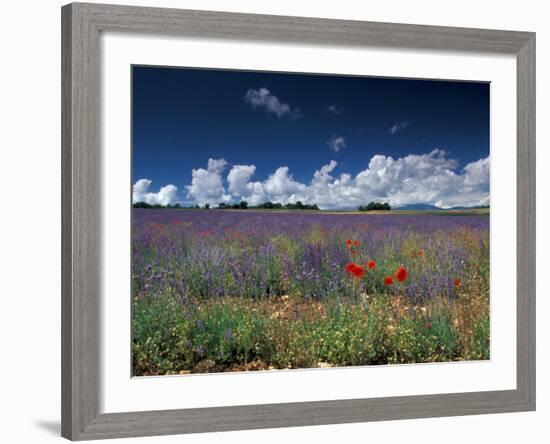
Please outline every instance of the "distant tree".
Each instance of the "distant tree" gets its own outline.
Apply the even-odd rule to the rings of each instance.
[[[248,207],[248,202],[246,201],[241,201],[239,204],[240,209],[247,209]]]
[[[151,208],[153,207],[149,204],[145,202],[137,202],[133,204],[133,208]]]
[[[204,209],[210,209],[210,205],[211,204],[207,203],[204,205]]]
[[[315,204],[305,204],[300,201],[295,202],[297,203],[288,203],[285,205],[285,209],[300,210],[319,210],[319,207]]]
[[[256,206],[248,207],[247,208],[272,209],[279,209],[302,210],[319,210],[318,204],[305,204],[300,201],[293,203],[289,202],[283,205],[281,202],[274,203],[270,201],[266,201],[268,202],[261,203]]]
[[[373,202],[372,201],[366,206],[359,206],[358,209],[360,211],[364,211],[383,210],[391,210],[389,203]]]
[[[175,209],[186,208],[179,203],[162,205],[163,204],[151,204],[144,202],[135,202],[137,203],[133,203],[133,208],[137,208],[158,209]]]
[[[227,209],[228,207],[228,205],[226,203],[222,202],[223,203],[219,203],[218,208],[221,209]]]
[[[196,209],[200,209],[200,207],[197,203],[194,207]]]

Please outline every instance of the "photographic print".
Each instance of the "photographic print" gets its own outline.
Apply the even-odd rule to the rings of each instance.
[[[490,84],[485,82],[410,79],[150,66],[133,65],[132,70],[132,352],[134,376],[278,370],[485,360],[490,359]]]

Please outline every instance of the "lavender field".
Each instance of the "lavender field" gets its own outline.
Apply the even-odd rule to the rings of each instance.
[[[339,214],[330,212],[134,209],[132,247],[133,345],[134,375],[147,375],[321,367],[489,359],[489,215],[453,214]]]

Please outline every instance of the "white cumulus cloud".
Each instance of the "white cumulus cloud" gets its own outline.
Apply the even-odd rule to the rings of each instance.
[[[305,203],[315,204],[324,209],[337,209],[354,208],[372,201],[388,202],[394,207],[410,204],[423,203],[435,205],[440,207],[489,205],[489,175],[490,157],[469,163],[463,169],[458,169],[458,162],[450,157],[444,150],[436,149],[426,154],[412,154],[395,159],[390,156],[376,155],[371,158],[367,167],[354,176],[345,172],[335,174],[339,164],[334,160],[320,167],[314,174],[310,182],[306,184],[295,180],[287,166],[279,167],[263,181],[252,181],[257,168],[253,165],[234,165],[227,177],[229,185],[228,191],[230,200],[237,201],[244,199],[252,205],[268,201],[283,203],[301,201]]]
[[[281,101],[278,97],[274,95],[266,88],[259,88],[258,90],[250,89],[246,92],[245,101],[250,104],[254,108],[262,108],[268,113],[274,114],[280,118],[286,116],[290,117],[292,119],[296,119],[302,116],[299,109],[291,109],[290,105]]]
[[[254,205],[264,202],[269,201],[285,203],[292,201],[292,196],[305,190],[307,186],[295,180],[290,172],[288,166],[282,166],[276,169],[274,173],[270,174],[268,178],[262,182],[258,181],[253,182],[249,180],[255,174],[256,168],[254,165],[235,165],[229,172],[227,178],[229,186],[228,190],[232,195],[234,200],[246,200],[249,204]]]
[[[328,145],[331,150],[337,153],[338,152],[347,146],[344,137],[340,136],[332,136],[327,142]]]
[[[190,185],[186,186],[187,194],[187,198],[200,205],[208,204],[216,204],[222,202],[226,202],[230,200],[232,196],[226,195],[221,174],[227,165],[226,159],[214,159],[210,158],[206,169],[202,168],[192,169],[192,180]]]
[[[271,174],[265,183],[265,191],[276,200],[287,200],[289,196],[307,189],[305,185],[294,180],[293,176],[289,173],[289,169],[286,165],[278,168],[273,174]]]
[[[464,167],[465,179],[465,186],[469,187],[469,186],[473,187],[486,185],[488,186],[490,178],[490,160],[488,156],[487,158],[481,159],[475,162],[470,163]]]
[[[250,179],[254,174],[257,168],[253,165],[234,165],[228,174],[227,179],[229,185],[228,189],[232,194],[239,195],[246,195],[250,193],[252,189],[250,185]]]
[[[133,186],[133,203],[144,202],[153,205],[157,204],[164,205],[174,204],[177,200],[177,187],[171,184],[161,187],[157,193],[148,191],[152,181],[143,177],[137,181]]]

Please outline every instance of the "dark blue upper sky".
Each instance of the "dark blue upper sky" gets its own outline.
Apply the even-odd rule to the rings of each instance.
[[[450,152],[449,156],[459,161],[460,167],[489,155],[489,84],[483,83],[416,80],[362,77],[152,67],[134,66],[132,87],[133,133],[133,183],[142,177],[152,180],[154,189],[172,182],[181,190],[190,183],[192,168],[205,168],[209,158],[225,158],[230,169],[233,164],[256,164],[255,180],[263,180],[279,166],[288,166],[296,181],[308,183],[315,171],[332,159],[337,160],[339,171],[354,175],[366,168],[373,154],[381,154],[397,158],[412,154],[423,154],[437,148]],[[247,91],[265,88],[282,103],[289,105],[291,111],[280,116],[260,106],[255,108],[245,98]],[[346,146],[336,153],[326,143],[335,136],[344,137]],[[329,106],[335,107],[337,112],[329,112]]]

